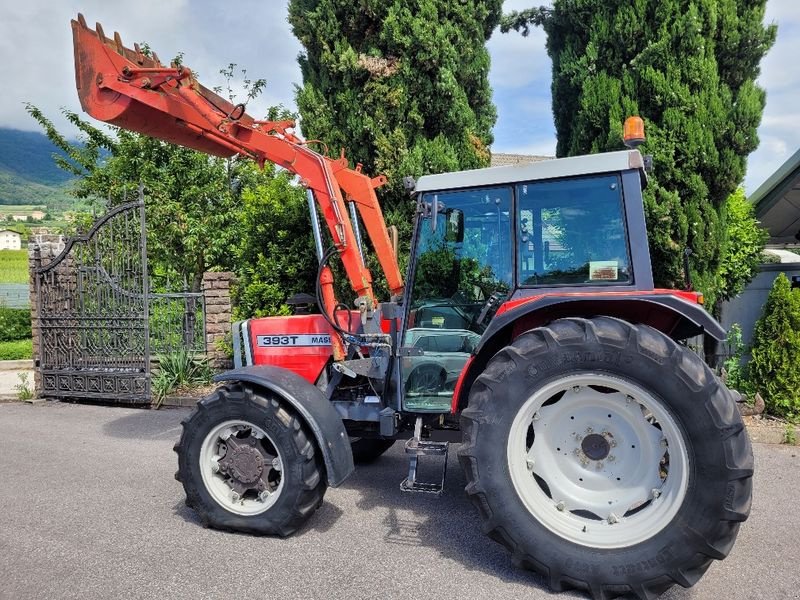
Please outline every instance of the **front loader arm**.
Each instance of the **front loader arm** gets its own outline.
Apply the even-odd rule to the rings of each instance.
[[[99,23],[92,31],[81,14],[72,22],[77,90],[83,110],[97,119],[119,127],[220,157],[244,156],[262,165],[268,161],[298,175],[302,185],[313,191],[361,310],[370,313],[377,305],[370,274],[359,253],[352,223],[348,215],[342,189],[359,210],[393,296],[402,295],[403,281],[375,190],[387,182],[384,176],[371,178],[349,167],[345,158],[332,159],[314,151],[290,130],[295,126],[291,121],[257,121],[246,113],[244,105],[234,105],[197,82],[189,68],[181,65],[163,66],[155,53],[147,55],[135,44],[133,51],[123,45],[118,33],[107,39]],[[332,319],[336,302],[330,286],[323,309]],[[335,335],[334,354],[338,361],[344,357],[345,350]]]

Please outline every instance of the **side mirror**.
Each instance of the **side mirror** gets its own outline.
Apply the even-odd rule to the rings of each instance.
[[[447,211],[447,223],[445,235],[446,241],[459,244],[463,242],[464,238],[464,214],[462,210],[458,209],[451,209]]]
[[[432,204],[431,205],[432,214],[431,217],[431,229],[434,234],[437,230],[438,220],[438,215],[440,208],[440,204],[438,199],[438,195],[434,195]]]

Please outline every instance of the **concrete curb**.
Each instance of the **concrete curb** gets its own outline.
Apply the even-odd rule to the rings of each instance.
[[[34,367],[33,360],[0,360],[0,371],[19,370],[33,370]]]

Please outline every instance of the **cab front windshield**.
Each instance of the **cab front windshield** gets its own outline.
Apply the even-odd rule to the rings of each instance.
[[[410,410],[443,410],[448,408],[457,378],[494,312],[511,290],[513,269],[511,191],[508,186],[451,192],[425,194],[421,201],[430,208],[430,214],[419,220],[412,289],[404,345],[419,348],[424,355],[405,359],[403,365],[406,408]]]

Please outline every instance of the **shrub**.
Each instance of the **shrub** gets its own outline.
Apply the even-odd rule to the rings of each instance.
[[[26,340],[6,341],[0,342],[0,360],[15,360],[32,359],[33,350],[32,349],[32,342],[31,338]]]
[[[765,305],[762,316],[756,323],[753,340],[752,359],[749,367],[750,375],[754,385],[764,398],[767,411],[777,416],[796,421],[800,415],[800,334],[800,290],[792,290],[789,281],[782,272],[776,279]]]
[[[746,347],[742,339],[742,331],[738,322],[731,325],[726,341],[726,351],[727,357],[724,362],[723,366],[727,374],[726,384],[730,389],[734,389],[748,396],[752,394],[752,386],[749,380],[747,369],[742,363],[742,358]]]
[[[32,338],[31,323],[31,314],[29,309],[18,309],[5,307],[0,305],[0,342],[23,340]]]
[[[157,402],[156,407],[160,406],[166,396],[178,388],[210,384],[213,375],[213,371],[205,359],[197,357],[192,351],[181,349],[170,353],[158,356],[159,369],[152,379],[153,395]]]

